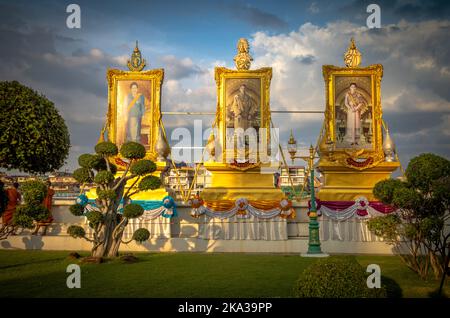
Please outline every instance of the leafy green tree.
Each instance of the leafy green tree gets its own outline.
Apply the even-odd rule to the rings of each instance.
[[[34,222],[38,222],[43,221],[49,218],[50,212],[42,203],[47,194],[47,187],[42,181],[36,180],[28,181],[20,185],[24,200],[24,204],[17,207],[11,223],[3,226],[0,230],[0,240],[6,239],[20,227],[31,229],[34,227]]]
[[[390,179],[382,181],[376,184],[373,191],[374,195],[383,203],[392,205],[398,209],[399,214],[379,217],[371,219],[368,223],[369,229],[377,235],[382,237],[394,246],[406,264],[424,279],[428,276],[430,266],[436,278],[443,274],[446,270],[445,259],[449,249],[449,230],[448,226],[450,202],[450,161],[442,157],[429,153],[419,155],[411,160],[405,172],[406,180],[404,181]],[[407,254],[402,248],[407,247]]]
[[[62,166],[68,155],[70,143],[68,130],[63,119],[51,101],[29,88],[15,81],[9,82],[0,82],[0,168],[15,169],[32,173],[43,173],[56,170]]]
[[[150,174],[156,170],[156,164],[150,160],[143,159],[145,155],[145,147],[137,142],[125,142],[120,149],[121,156],[129,160],[124,172],[115,176],[117,169],[115,165],[110,162],[110,158],[118,154],[118,147],[113,142],[101,142],[95,146],[96,154],[82,154],[78,160],[80,168],[74,171],[73,177],[81,183],[95,183],[97,195],[96,205],[98,210],[85,213],[90,226],[94,231],[92,238],[88,237],[81,226],[73,225],[68,228],[68,232],[72,237],[85,239],[93,243],[92,256],[97,257],[116,257],[121,243],[130,243],[122,241],[123,233],[130,219],[140,217],[144,211],[140,205],[132,203],[125,205],[123,214],[118,212],[120,202],[128,202],[132,195],[141,191],[154,190],[161,186],[160,178]],[[134,232],[132,239],[140,242],[145,241],[149,238],[150,234],[147,229],[140,228]],[[73,215],[80,216],[84,214],[84,207],[78,203],[69,208]],[[131,183],[130,187],[125,187],[129,179]]]
[[[294,289],[294,296],[301,298],[382,298],[387,296],[386,286],[384,284],[379,288],[371,289],[367,287],[367,274],[364,268],[353,258],[339,258],[332,257],[321,259],[307,267],[301,274]]]

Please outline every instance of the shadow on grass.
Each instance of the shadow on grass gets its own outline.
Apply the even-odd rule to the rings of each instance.
[[[395,280],[389,277],[381,275],[381,282],[382,286],[384,286],[386,290],[387,298],[402,298],[403,296],[403,290]]]
[[[442,291],[442,294],[439,294],[439,288],[437,289],[432,291],[428,293],[428,297],[433,298],[448,298],[448,296],[446,295],[444,291]]]
[[[34,264],[42,264],[49,263],[57,261],[62,261],[66,258],[62,257],[56,257],[58,258],[53,258],[49,259],[34,261],[29,261],[25,263],[21,263],[3,266],[0,266],[0,270],[1,268],[2,270],[12,268],[26,266]]]

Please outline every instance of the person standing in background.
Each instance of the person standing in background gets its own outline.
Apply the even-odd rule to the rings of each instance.
[[[4,188],[4,184],[1,180],[0,182],[0,217],[5,212],[7,205],[8,201],[8,197],[5,189]]]
[[[12,188],[8,188],[6,191],[7,199],[8,197],[8,202],[5,210],[2,216],[3,227],[10,225],[12,221],[14,214],[16,210],[16,206],[21,202],[21,195],[19,191],[18,192],[19,184],[20,183],[15,182]]]
[[[44,229],[42,235],[46,235],[48,225],[52,223],[54,219],[51,212],[52,206],[52,202],[55,192],[51,187],[51,183],[48,179],[46,182],[47,190],[47,194],[43,201],[42,205],[49,210],[49,215],[48,219],[43,221],[37,222],[36,228],[32,234],[34,235],[38,234],[39,229],[44,226]]]

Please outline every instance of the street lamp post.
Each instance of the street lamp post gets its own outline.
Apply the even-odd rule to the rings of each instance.
[[[310,200],[309,221],[309,232],[308,249],[307,253],[303,253],[300,255],[307,257],[326,257],[329,255],[322,252],[319,234],[319,223],[317,220],[318,215],[317,214],[315,194],[314,181],[314,168],[315,150],[312,144],[309,149],[309,156],[296,156],[297,148],[297,141],[295,140],[291,130],[291,134],[288,143],[288,151],[290,155],[292,162],[297,158],[301,159],[307,162],[310,174]]]

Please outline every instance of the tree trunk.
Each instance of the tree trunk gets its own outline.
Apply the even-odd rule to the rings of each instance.
[[[439,263],[438,256],[434,253],[430,251],[430,259],[431,267],[432,267],[435,278],[437,280],[441,277],[443,270],[443,268],[441,264]]]
[[[114,239],[110,249],[108,252],[108,257],[117,257],[118,255],[119,248],[122,241],[123,234],[125,229],[128,224],[128,220],[125,218],[123,222],[125,222],[123,224],[119,224],[115,230],[116,231]]]
[[[116,199],[112,205],[106,213],[105,212],[104,224],[99,234],[99,239],[103,241],[98,247],[94,247],[92,251],[92,256],[97,257],[118,257],[118,251],[121,241],[123,233],[123,230],[121,230],[120,235],[114,235],[117,237],[113,237],[115,230],[117,226],[117,210],[120,203],[120,199]],[[117,198],[122,198],[124,189],[124,185],[117,189]]]

